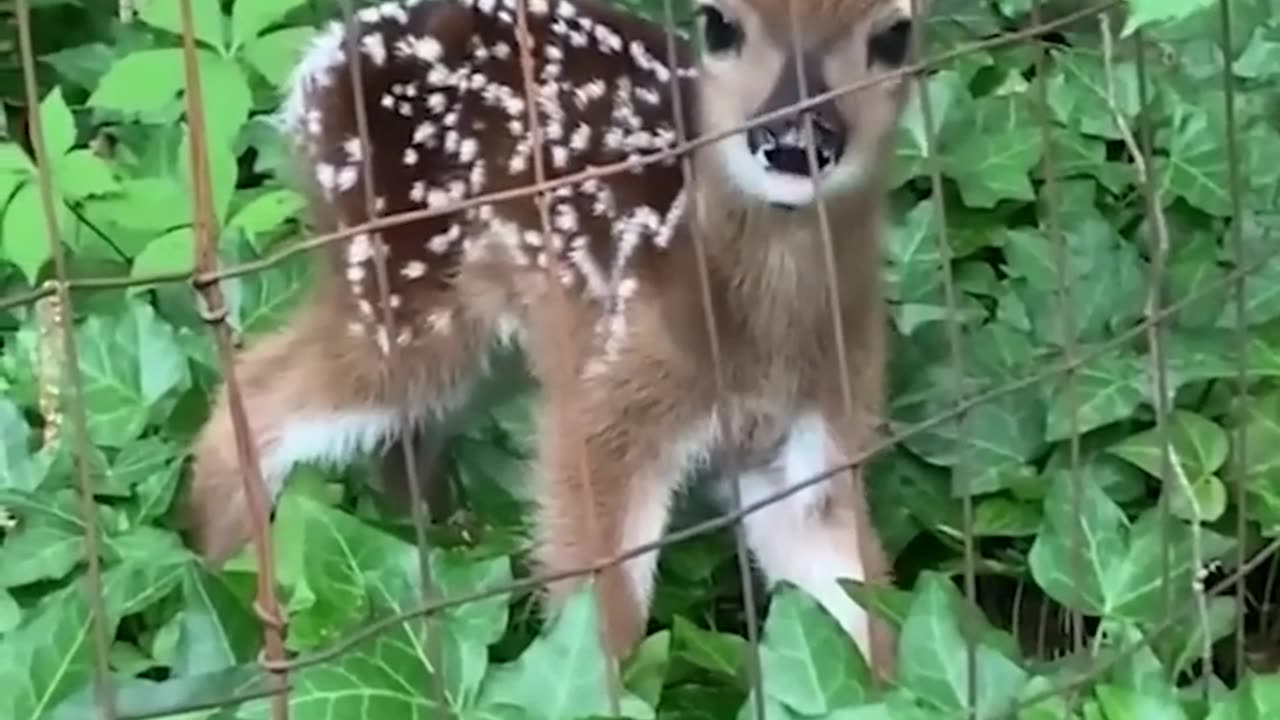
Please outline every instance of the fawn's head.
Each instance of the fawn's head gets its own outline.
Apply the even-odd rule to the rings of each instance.
[[[912,37],[912,0],[695,0],[701,53],[699,105],[703,132],[722,131],[808,98],[897,69],[907,61]],[[905,78],[882,80],[717,141],[708,151],[738,194],[770,204],[793,207],[811,204],[820,190],[824,197],[858,188],[892,135],[904,97]],[[815,142],[807,142],[806,124],[810,124]],[[817,168],[817,184],[810,175],[811,167]]]

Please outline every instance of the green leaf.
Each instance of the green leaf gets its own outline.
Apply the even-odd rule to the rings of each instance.
[[[971,532],[977,537],[1027,537],[1035,535],[1041,525],[1042,517],[1042,510],[1037,504],[1017,501],[1003,496],[985,497],[975,505]]]
[[[290,220],[295,219],[305,206],[305,198],[297,192],[287,189],[277,189],[259,195],[239,209],[228,222],[228,229],[243,230],[258,251],[266,249],[257,241],[256,236],[274,231]]]
[[[117,314],[90,316],[76,331],[88,429],[94,443],[110,447],[124,447],[140,435],[154,413],[177,393],[188,388],[191,380],[186,359],[176,341],[172,328],[159,319],[149,304],[129,300]]]
[[[1208,563],[1230,550],[1234,542],[1207,530],[1172,520],[1165,522],[1157,509],[1144,513],[1133,527],[1119,507],[1102,492],[1088,475],[1079,475],[1079,506],[1075,502],[1069,473],[1058,473],[1044,503],[1046,523],[1027,556],[1034,579],[1051,597],[1065,605],[1091,615],[1129,619],[1138,622],[1153,622],[1167,615],[1162,605],[1165,581],[1176,595],[1192,587],[1194,534],[1198,532],[1203,562]],[[1162,561],[1168,557],[1168,574]]]
[[[611,716],[605,658],[600,642],[599,622],[593,583],[586,582],[569,597],[545,633],[534,641],[516,661],[495,667],[485,679],[480,696],[480,708],[492,710],[503,705],[522,707],[529,717],[544,720],[565,720],[595,716]],[[653,718],[655,712],[629,691],[624,691],[619,703],[622,718]]]
[[[191,676],[215,671],[252,661],[261,645],[261,633],[258,621],[251,611],[220,578],[211,574],[197,564],[193,563],[187,567],[182,579],[183,587],[183,607],[180,613],[179,633],[172,671],[179,676]]]
[[[135,51],[116,61],[102,77],[88,101],[88,106],[111,110],[130,115],[155,113],[174,101],[185,87],[182,52],[176,47]]]
[[[1135,689],[1107,684],[1100,684],[1095,691],[1108,720],[1185,720],[1186,716],[1181,707],[1173,700],[1165,696],[1142,693]]]
[[[1032,117],[1018,97],[997,97],[975,101],[968,122],[942,160],[943,171],[956,182],[966,205],[975,208],[992,208],[1002,199],[1032,201],[1035,197],[1030,178],[1030,171],[1040,160],[1042,149],[1042,134],[1032,121]]]
[[[729,680],[744,682],[744,660],[747,647],[745,639],[738,635],[703,629],[677,614],[672,622],[674,653],[680,660]]]
[[[1243,467],[1246,491],[1248,495],[1246,510],[1250,517],[1257,519],[1268,533],[1273,535],[1280,530],[1280,391],[1272,391],[1253,398],[1243,406],[1237,426],[1243,434],[1242,441],[1235,450]]]
[[[75,201],[120,191],[120,184],[109,164],[90,150],[83,149],[72,151],[57,160],[55,178],[59,189],[69,200]]]
[[[210,142],[207,146],[209,179],[211,183],[211,199],[216,220],[220,223],[224,220],[234,192],[237,175],[236,159],[228,144]],[[189,204],[190,212],[189,218],[194,219],[195,207],[193,187],[189,159],[189,133],[184,132],[178,171],[192,199]]]
[[[223,47],[223,20],[219,0],[191,0],[193,32],[197,40],[218,49]],[[138,0],[135,6],[140,19],[149,25],[178,35],[182,35],[181,4],[172,0]]]
[[[1113,63],[1110,74],[1100,54],[1093,51],[1071,49],[1054,53],[1054,63],[1047,90],[1047,101],[1055,119],[1063,125],[1086,135],[1113,140],[1123,139],[1123,134],[1116,122],[1113,102],[1126,122],[1132,123],[1139,109],[1140,99],[1136,64],[1131,61],[1120,60]]]
[[[35,167],[31,159],[20,146],[12,142],[0,142],[0,173],[15,173],[23,175],[34,173]]]
[[[1253,31],[1245,50],[1235,62],[1232,67],[1234,73],[1239,77],[1251,79],[1262,79],[1271,77],[1280,72],[1280,42],[1268,38],[1268,29],[1261,27],[1256,27]]]
[[[1261,675],[1249,672],[1239,686],[1232,691],[1229,697],[1215,704],[1207,720],[1256,720],[1274,717],[1280,712],[1280,675],[1276,674]]]
[[[32,432],[22,415],[18,406],[8,398],[0,397],[0,488],[11,488],[25,490],[33,489],[37,484],[36,470],[30,446]]]
[[[1085,361],[1074,373],[1074,385],[1065,376],[1057,383],[1050,400],[1046,429],[1046,439],[1053,441],[1066,440],[1074,432],[1083,433],[1129,417],[1147,397],[1145,372],[1146,368],[1141,359],[1129,352],[1115,351]]]
[[[1229,186],[1229,171],[1222,129],[1211,123],[1209,114],[1204,108],[1178,104],[1174,113],[1174,133],[1169,146],[1169,156],[1162,166],[1163,172],[1160,178],[1162,192],[1166,198],[1179,197],[1210,214],[1226,217],[1231,215],[1232,207]]]
[[[46,153],[49,158],[57,158],[70,150],[74,145],[76,137],[76,129],[74,119],[64,99],[61,87],[55,87],[40,104],[40,116]]]
[[[826,714],[840,707],[860,704],[867,699],[870,673],[865,660],[848,635],[816,600],[797,588],[788,586],[774,593],[764,628],[760,655],[761,671],[766,695],[802,715]]]
[[[3,636],[18,627],[22,620],[22,609],[17,603],[13,596],[8,590],[0,589],[0,636]]]
[[[286,88],[294,68],[316,36],[316,30],[310,27],[290,27],[249,40],[242,50],[242,55],[249,65],[275,87],[281,90]],[[237,7],[247,4],[242,0]]]
[[[1214,0],[1126,0],[1131,11],[1121,32],[1121,37],[1126,37],[1143,27],[1157,23],[1183,20],[1213,5]]]
[[[1226,494],[1221,482],[1214,474],[1227,460],[1229,442],[1226,431],[1208,419],[1187,411],[1175,410],[1167,417],[1168,453],[1165,452],[1164,434],[1158,427],[1145,431],[1112,446],[1112,453],[1140,467],[1154,477],[1164,479],[1174,498],[1173,508],[1178,517],[1213,522],[1225,511]],[[1168,476],[1165,476],[1166,456]]]
[[[21,187],[10,202],[3,218],[2,241],[3,256],[19,268],[30,285],[35,284],[44,265],[51,257],[49,228],[45,216],[38,186],[33,182],[28,182]],[[60,232],[65,232],[68,226],[66,209],[59,203],[55,207]]]
[[[306,0],[237,0],[232,11],[232,27],[235,45],[241,45],[260,35],[263,30],[280,21],[291,11],[306,4]]]
[[[77,583],[44,597],[20,628],[0,642],[0,713],[3,717],[41,719],[60,702],[90,683],[94,666],[90,627],[90,610],[84,588]],[[103,574],[102,593],[107,637],[113,637],[120,617],[143,610],[170,592],[181,580],[182,565],[153,562],[131,563],[109,568]]]
[[[899,640],[899,677],[901,685],[941,711],[971,713],[977,718],[1002,717],[1011,710],[1027,677],[1026,673],[1012,661],[986,644],[977,644],[974,648],[974,664],[970,667],[966,645],[952,612],[944,577],[932,574],[922,577]],[[970,706],[969,688],[971,672],[976,672],[976,702]]]
[[[0,547],[0,588],[18,587],[42,580],[58,580],[68,576],[84,556],[84,539],[82,535],[53,523],[35,521],[13,534],[8,536]]]
[[[656,708],[660,703],[670,657],[672,634],[671,630],[662,630],[644,639],[626,660],[622,672],[622,683],[625,688],[650,706]]]
[[[142,251],[134,257],[130,273],[131,277],[138,278],[163,273],[190,273],[194,269],[195,257],[195,237],[191,226],[184,226],[173,230],[151,240]],[[131,293],[144,292],[154,284],[143,284],[131,287]]]

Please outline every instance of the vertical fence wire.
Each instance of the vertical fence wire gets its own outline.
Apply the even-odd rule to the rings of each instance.
[[[203,302],[202,315],[214,335],[233,418],[238,461],[254,521],[252,538],[258,561],[258,583],[255,607],[264,626],[265,666],[272,681],[273,717],[282,720],[288,716],[287,672],[322,660],[319,656],[326,653],[332,658],[375,632],[371,625],[365,636],[336,644],[329,650],[285,662],[282,639],[284,622],[275,592],[273,561],[267,506],[256,451],[248,438],[243,402],[235,379],[226,304],[218,282],[231,271],[219,271],[215,245],[218,234],[210,200],[211,189],[203,123],[204,113],[192,25],[191,0],[180,0],[183,50],[192,185],[195,195],[195,215],[193,223],[197,240],[197,260],[194,275],[188,276]],[[65,253],[60,240],[48,159],[43,143],[31,37],[28,0],[17,0],[19,37],[26,100],[32,110],[31,141],[39,173],[41,200],[57,279],[50,290],[42,290],[36,297],[53,295],[62,314],[56,324],[61,333],[67,386],[76,453],[77,474],[86,529],[85,542],[87,565],[85,582],[90,608],[95,668],[93,675],[95,703],[100,718],[114,720],[118,717],[108,659],[107,615],[104,610],[97,521],[88,458],[88,433],[73,329],[74,317],[71,296],[73,285],[67,275]],[[1135,168],[1147,218],[1151,257],[1151,268],[1143,321],[1133,334],[1144,334],[1151,355],[1149,371],[1155,414],[1155,424],[1161,450],[1162,524],[1169,521],[1166,496],[1176,487],[1194,500],[1175,457],[1169,436],[1169,380],[1162,324],[1186,302],[1163,303],[1161,293],[1170,240],[1163,214],[1163,203],[1153,167],[1149,121],[1146,116],[1146,68],[1143,36],[1139,32],[1132,43],[1137,56],[1140,108],[1138,133],[1133,132],[1117,103],[1113,77],[1111,32],[1104,4],[1092,12],[1098,14],[1106,61],[1107,101]],[[1073,511],[1078,518],[1081,513],[1080,450],[1073,372],[1097,353],[1080,353],[1076,344],[1070,275],[1067,264],[1070,254],[1060,220],[1052,150],[1053,142],[1046,92],[1044,39],[1028,33],[1035,52],[1038,117],[1043,138],[1044,208],[1059,275],[1058,309],[1063,321],[1060,333],[1064,362],[1053,370],[1064,374],[1069,414],[1070,469]],[[1223,81],[1226,145],[1232,216],[1229,232],[1235,267],[1225,280],[1233,285],[1236,322],[1233,329],[1236,344],[1237,366],[1235,405],[1238,410],[1245,402],[1249,371],[1246,359],[1248,339],[1244,286],[1249,267],[1256,264],[1246,248],[1242,227],[1235,99],[1233,89],[1231,13],[1229,0],[1219,0],[1220,44],[1224,61]],[[955,382],[955,406],[947,417],[935,418],[934,422],[955,422],[958,448],[965,448],[964,421],[970,408],[991,398],[986,394],[970,398],[964,383],[964,358],[952,266],[952,250],[948,236],[942,178],[927,79],[922,73],[918,91],[926,132],[926,149],[933,200],[936,205],[941,268],[947,311],[947,335]],[[1176,608],[1167,605],[1168,619],[1152,634],[1157,635],[1172,625],[1186,610],[1197,612],[1206,636],[1200,653],[1204,672],[1210,672],[1210,652],[1205,598],[1228,587],[1233,588],[1238,605],[1246,602],[1245,575],[1273,556],[1280,547],[1280,541],[1274,541],[1251,554],[1243,541],[1247,530],[1245,523],[1247,497],[1244,450],[1247,434],[1239,423],[1232,444],[1234,450],[1232,471],[1236,510],[1237,551],[1234,570],[1211,589],[1204,586],[1201,553],[1195,552],[1194,606]],[[543,159],[532,59],[533,39],[529,31],[526,0],[517,0],[516,9],[521,63],[534,152],[536,202],[545,236],[551,233],[546,194],[548,184]],[[427,618],[446,607],[516,588],[520,583],[466,598],[441,599],[430,593],[430,570],[425,535],[425,521],[420,515],[421,506],[414,454],[405,444],[404,459],[410,474],[423,585],[423,606],[376,625],[386,626],[415,617],[421,618],[426,632]],[[749,513],[804,488],[804,484],[743,508],[736,482],[734,485],[736,499],[733,516],[679,533],[672,533],[647,547],[623,548],[616,558],[596,558],[591,568],[583,568],[582,574],[595,574],[606,568],[615,567],[629,557],[726,526],[734,528],[739,558],[745,559],[746,551],[741,533],[742,519]],[[854,413],[849,387],[835,272],[830,222],[821,199],[817,206],[819,232],[826,247],[828,291],[831,295],[836,320],[834,327],[840,359],[846,413]],[[971,602],[976,600],[976,550],[973,537],[973,507],[969,491],[970,467],[959,461],[954,471],[964,504],[964,592]],[[684,127],[678,81],[678,64],[675,56],[674,19],[670,0],[664,0],[669,61],[672,68],[672,89],[676,98],[675,110],[682,172],[687,188],[695,181],[686,143],[688,129]],[[756,717],[764,718],[763,681],[759,674],[758,653],[754,609],[748,608],[748,630],[750,651],[756,659],[747,670],[756,701]],[[694,236],[703,291],[703,311],[709,330],[716,326],[709,295],[709,283],[704,249],[698,236]],[[1245,637],[1244,614],[1241,609],[1235,614],[1234,647],[1236,667],[1242,673],[1245,666]],[[974,646],[966,637],[969,705],[974,708],[977,694]],[[383,312],[389,319],[385,259],[380,239],[377,248],[379,283]],[[366,208],[376,230],[378,225],[367,152],[365,159]],[[847,467],[832,469],[812,481],[825,481],[846,471],[854,473],[874,448],[856,458],[851,458]],[[1071,620],[1073,645],[1077,651],[1085,647],[1083,617],[1073,610]],[[616,666],[610,668],[608,691],[613,708],[617,710],[619,683]],[[745,563],[738,567],[746,604],[755,604]],[[1033,28],[1042,26],[1042,0],[1032,0],[1030,10]],[[1167,553],[1162,557],[1162,576],[1167,600],[1172,589]],[[724,387],[718,348],[712,348],[717,387]],[[352,44],[351,29],[354,25],[349,6],[345,5],[347,42]],[[1113,656],[1090,670],[1099,674],[1119,660]],[[359,83],[359,52],[348,52],[354,59],[353,82]],[[588,455],[584,441],[580,460],[584,467],[581,476],[586,480]],[[358,121],[364,146],[371,147],[365,122]],[[813,101],[805,87],[806,79],[800,70],[801,99]],[[1081,561],[1082,538],[1076,538],[1073,560]],[[395,355],[387,360],[392,378],[398,376]],[[923,31],[912,49],[912,66],[916,65],[915,52],[923,43]],[[354,101],[358,116],[364,110],[358,89]],[[815,174],[817,159],[809,147],[810,170]],[[1048,371],[1023,382],[1027,385],[1050,376]],[[558,283],[554,283],[558,300],[563,301],[563,293]],[[409,410],[400,403],[401,419],[408,418]],[[919,13],[915,13],[919,29],[926,25]],[[594,503],[590,503],[592,524],[596,523]],[[549,262],[558,262],[555,252],[550,254]],[[812,134],[812,120],[806,117],[806,124]],[[1192,524],[1197,531],[1201,523],[1197,517]],[[536,577],[523,585],[533,585],[540,581]],[[348,234],[362,231],[360,227],[348,229]],[[893,438],[900,442],[910,431]],[[601,537],[598,527],[591,537]],[[1077,686],[1073,680],[1065,689]],[[914,10],[920,0],[912,0]],[[754,124],[768,121],[761,117]],[[1207,682],[1201,691],[1208,693]]]
[[[426,527],[427,522],[415,445],[411,438],[414,426],[412,410],[408,407],[412,393],[399,391],[412,383],[412,374],[404,369],[392,307],[387,262],[388,248],[381,232],[375,230],[371,235],[378,306],[387,337],[379,369],[383,386],[394,399],[397,423],[404,437],[399,444],[409,492],[422,602],[431,602],[435,597]],[[345,56],[350,59],[347,70],[351,85],[351,105],[361,149],[360,166],[364,213],[369,220],[376,220],[380,214],[377,200],[373,164],[380,157],[370,135],[364,82],[363,59],[356,34],[357,26],[351,0],[341,0]],[[430,618],[424,617],[420,623],[421,641],[426,646],[429,692],[441,710],[447,707],[443,682],[442,644],[438,634],[430,630]]]
[[[924,126],[925,146],[935,225],[937,230],[938,265],[942,280],[946,316],[945,321],[951,386],[949,390],[954,408],[961,408],[967,394],[966,386],[964,350],[954,277],[951,239],[948,226],[938,135],[940,128],[935,125],[934,110],[926,76],[919,85],[918,97]],[[961,502],[963,546],[962,553],[964,595],[971,604],[977,602],[975,549],[973,538],[973,502],[970,490],[971,468],[968,461],[970,454],[965,430],[968,413],[959,410],[953,426],[957,456],[952,469],[951,493],[960,492]],[[971,637],[965,633],[965,682],[966,704],[972,717],[977,710],[978,687],[976,646]],[[913,17],[920,18],[916,27],[921,28],[921,36],[916,44],[917,49],[927,41],[927,18],[920,17],[921,0],[912,0]]]
[[[1238,128],[1236,110],[1231,0],[1219,0],[1217,6],[1219,25],[1219,44],[1222,55],[1222,84],[1228,191],[1231,207],[1231,221],[1228,229],[1231,255],[1237,268],[1246,263],[1242,223],[1241,190],[1239,172]],[[1248,440],[1245,422],[1236,422],[1229,470],[1235,504],[1236,568],[1245,566],[1248,551],[1246,546],[1248,506],[1249,501],[1246,486]],[[1236,351],[1235,412],[1239,413],[1246,405],[1248,386],[1248,321],[1246,315],[1246,279],[1242,274],[1233,286],[1235,320],[1233,336]],[[1245,609],[1247,598],[1244,573],[1237,573],[1234,588],[1237,602],[1233,655],[1237,679],[1242,678],[1245,672]],[[1204,653],[1205,672],[1208,672],[1211,651],[1206,641]],[[1206,620],[1206,638],[1209,631]],[[1202,581],[1199,590],[1203,593]]]
[[[255,611],[263,625],[265,660],[279,664],[285,660],[283,639],[285,622],[275,588],[274,548],[269,523],[269,507],[257,453],[249,434],[246,411],[235,375],[235,363],[227,320],[228,309],[219,281],[195,282],[202,303],[201,314],[213,333],[228,399],[241,478],[251,517],[252,540],[257,560],[257,593]],[[199,274],[216,270],[218,230],[212,204],[211,176],[208,158],[207,137],[204,125],[205,112],[197,56],[191,0],[179,0],[191,183],[194,196],[195,273]],[[288,695],[282,692],[272,695],[272,720],[287,720],[289,713]],[[270,686],[283,691],[287,682],[286,670],[269,669]]]
[[[760,654],[758,606],[751,570],[751,560],[743,523],[740,519],[732,525],[739,587],[742,594],[747,651],[744,669],[752,697],[752,717],[756,720],[765,720],[767,713]],[[726,387],[715,312],[712,300],[710,274],[704,240],[700,233],[692,232],[688,236],[693,245],[699,283],[699,299],[713,372],[713,380],[718,396],[723,394]],[[671,71],[668,87],[671,94],[673,119],[678,145],[690,140],[685,121],[686,101],[681,81],[682,75],[676,50],[676,22],[672,0],[662,0],[666,60]],[[709,217],[702,194],[694,190],[695,172],[688,151],[678,155],[686,201],[686,212],[691,212],[697,223]],[[737,464],[731,458],[722,471],[734,480],[730,483],[731,500],[735,514],[742,510],[742,495]],[[727,423],[728,417],[719,417],[721,424]]]
[[[81,518],[84,524],[84,551],[86,566],[84,585],[86,604],[89,610],[89,632],[93,649],[93,687],[96,708],[101,720],[115,720],[117,714],[114,682],[110,676],[109,661],[110,643],[102,577],[100,529],[90,466],[90,444],[82,381],[79,372],[79,357],[74,328],[74,308],[69,290],[64,281],[68,276],[66,255],[61,238],[52,184],[52,166],[45,145],[31,31],[30,0],[17,0],[17,19],[24,94],[32,116],[29,125],[30,138],[37,169],[37,180],[46,238],[54,264],[56,280],[52,281],[59,318],[58,326],[63,354],[60,380],[69,390],[68,398]]]

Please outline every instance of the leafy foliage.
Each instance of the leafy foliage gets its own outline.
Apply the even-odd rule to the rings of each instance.
[[[731,538],[722,533],[669,549],[662,557],[651,633],[620,669],[616,708],[607,690],[594,597],[582,591],[546,623],[533,618],[528,598],[503,590],[523,563],[528,540],[524,463],[530,443],[529,388],[516,380],[452,429],[441,464],[467,497],[467,510],[435,527],[425,560],[438,594],[484,598],[396,625],[290,674],[294,717],[517,719],[740,717],[866,719],[1248,718],[1280,716],[1274,584],[1249,580],[1248,598],[1203,589],[1280,532],[1280,122],[1280,2],[1233,0],[1230,45],[1219,44],[1219,4],[1205,0],[1128,0],[1108,57],[1098,24],[1080,21],[1030,44],[983,49],[954,59],[925,77],[898,134],[892,171],[894,210],[882,269],[895,333],[891,425],[903,430],[972,400],[964,412],[926,427],[876,459],[870,473],[872,510],[900,581],[892,589],[849,584],[850,595],[899,630],[899,676],[887,686],[873,682],[864,658],[813,598],[788,585],[767,593],[757,654],[748,645]],[[138,0],[136,21],[121,21],[114,3],[33,1],[41,96],[38,116],[48,154],[57,229],[48,226],[22,121],[0,122],[0,297],[23,294],[53,276],[50,241],[64,243],[72,276],[150,278],[138,287],[77,293],[73,321],[89,442],[83,461],[94,481],[110,671],[122,709],[139,714],[214,702],[267,687],[255,664],[263,640],[251,603],[258,571],[247,555],[212,574],[183,546],[173,513],[189,446],[220,372],[191,290],[154,277],[188,273],[195,253],[176,2]],[[0,309],[0,717],[43,719],[92,716],[93,626],[84,580],[88,548],[75,485],[77,466],[50,325],[35,308]],[[301,235],[302,198],[289,185],[274,112],[299,52],[340,5],[336,0],[193,0],[207,127],[222,262],[261,259]],[[422,602],[419,555],[407,517],[368,490],[368,468],[296,471],[273,528],[289,650],[307,657]],[[248,340],[280,325],[307,284],[308,264],[295,258],[225,283],[233,329]],[[933,0],[926,51],[942,51],[1030,23],[1031,0]],[[1150,142],[1149,174],[1165,223],[1153,223],[1128,142]],[[1156,272],[1163,305],[1175,303],[1154,344],[1142,329]],[[269,718],[269,700],[183,714],[188,718]],[[973,534],[981,605],[961,592],[966,532]],[[0,59],[0,97],[29,116],[15,68]],[[1249,631],[1245,668],[1229,662],[1237,623]],[[661,19],[661,0],[619,0],[628,9]],[[1234,127],[1220,80],[1230,59]],[[1041,14],[1050,19],[1078,4],[1045,0]],[[1229,130],[1237,134],[1238,173],[1230,168]],[[1237,306],[1232,274],[1248,270]],[[1079,613],[1080,648],[1065,631]],[[944,270],[951,272],[957,303],[949,305]],[[949,343],[952,322],[962,343],[956,358]],[[1168,257],[1152,251],[1165,227]]]

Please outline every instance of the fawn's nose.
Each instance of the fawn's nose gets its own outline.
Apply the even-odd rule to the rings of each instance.
[[[749,129],[747,133],[748,150],[768,171],[809,177],[811,170],[810,147],[813,151],[813,172],[818,175],[838,163],[844,152],[847,136],[844,124],[837,118],[822,112],[807,112],[809,129],[806,129],[805,116],[786,118]]]

